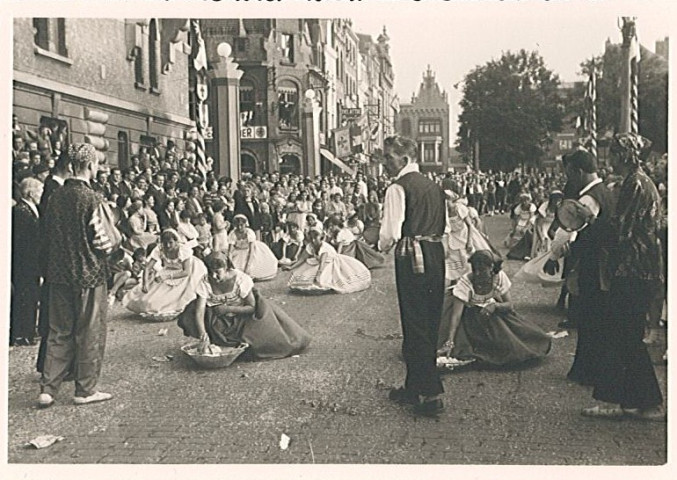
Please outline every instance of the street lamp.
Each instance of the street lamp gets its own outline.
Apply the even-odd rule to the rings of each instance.
[[[225,58],[229,58],[231,53],[232,53],[232,47],[226,42],[221,42],[217,47],[217,52],[220,56]]]

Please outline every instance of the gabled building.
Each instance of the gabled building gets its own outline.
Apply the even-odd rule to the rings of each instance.
[[[400,111],[397,116],[396,129],[398,133],[413,139],[418,143],[418,160],[422,172],[447,172],[449,165],[449,119],[450,111],[447,93],[440,88],[429,66],[424,75],[417,95],[412,97],[411,104],[400,104]]]

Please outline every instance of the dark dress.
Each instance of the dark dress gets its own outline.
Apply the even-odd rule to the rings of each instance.
[[[454,288],[454,296],[465,303],[460,325],[455,335],[451,356],[461,359],[475,359],[485,364],[495,366],[507,366],[545,357],[551,349],[551,337],[536,325],[512,311],[496,311],[490,316],[479,315],[483,306],[494,301],[495,295],[503,295],[509,291],[511,283],[506,274],[501,271],[495,277],[492,291],[485,295],[476,294],[471,281],[471,273],[463,275]]]
[[[268,301],[254,288],[252,278],[238,270],[235,285],[231,292],[219,295],[213,293],[209,278],[205,277],[197,293],[198,297],[207,298],[207,306],[205,310],[205,327],[212,344],[223,346],[231,346],[235,343],[244,342],[251,345],[245,355],[254,359],[274,359],[287,357],[302,352],[310,344],[311,338],[307,332],[274,303]],[[255,311],[253,315],[241,315],[229,316],[216,314],[214,306],[225,304],[233,306],[241,306],[251,291],[255,299]],[[178,326],[183,329],[184,335],[199,338],[195,321],[197,299],[188,305],[178,319]]]

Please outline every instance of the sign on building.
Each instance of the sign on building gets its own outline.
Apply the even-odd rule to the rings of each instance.
[[[240,138],[243,139],[263,139],[267,138],[267,126],[248,126],[246,127],[241,127],[241,131]]]

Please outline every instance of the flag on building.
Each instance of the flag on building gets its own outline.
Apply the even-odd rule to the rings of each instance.
[[[351,152],[350,130],[347,126],[343,128],[336,129],[333,131],[334,139],[334,145],[336,156],[340,158],[349,156]]]

